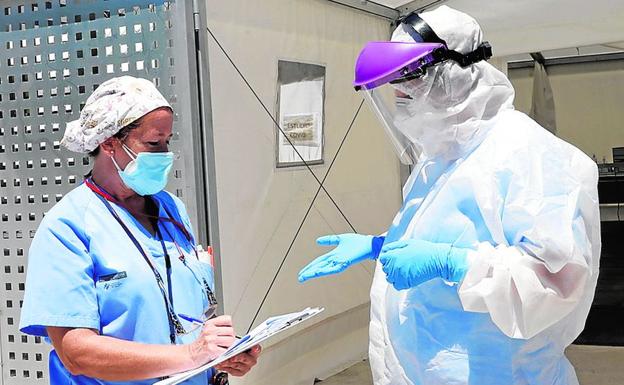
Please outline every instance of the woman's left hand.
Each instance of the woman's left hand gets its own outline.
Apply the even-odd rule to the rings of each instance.
[[[216,366],[217,370],[223,371],[233,376],[239,377],[245,375],[250,371],[252,367],[256,365],[258,356],[260,355],[262,349],[260,345],[256,345],[248,350],[235,356],[224,362]]]

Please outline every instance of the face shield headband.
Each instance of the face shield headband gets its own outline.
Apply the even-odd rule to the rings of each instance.
[[[356,90],[362,90],[370,106],[382,125],[399,159],[405,164],[415,164],[421,155],[434,151],[426,142],[422,134],[414,130],[413,120],[419,114],[412,107],[410,92],[402,86],[407,84],[412,93],[426,95],[430,90],[431,82],[413,81],[429,73],[428,68],[450,60],[457,62],[462,68],[482,60],[486,60],[492,56],[491,46],[485,41],[478,49],[465,55],[453,50],[449,50],[446,42],[438,37],[423,19],[414,13],[400,21],[404,29],[409,32],[415,42],[369,42],[361,52],[356,62],[354,86]],[[418,91],[412,87],[419,87]]]
[[[356,62],[354,86],[357,91],[364,89],[369,90],[387,83],[395,84],[422,77],[426,72],[427,68],[451,59],[456,62],[462,67],[466,67],[477,62],[489,59],[492,55],[492,48],[488,42],[481,43],[477,49],[465,55],[453,50],[449,50],[445,41],[439,38],[426,22],[414,13],[399,21],[415,42],[411,43],[403,42],[369,42],[361,52]]]

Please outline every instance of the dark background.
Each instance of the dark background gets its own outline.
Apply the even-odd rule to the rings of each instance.
[[[600,271],[594,301],[586,323],[585,329],[575,342],[581,344],[617,346],[624,346],[624,221],[601,221],[602,249],[600,264]],[[599,183],[600,204],[621,204],[621,217],[624,219],[624,163],[620,163],[620,166],[609,170],[601,169],[601,175]],[[619,206],[616,210],[620,210]]]

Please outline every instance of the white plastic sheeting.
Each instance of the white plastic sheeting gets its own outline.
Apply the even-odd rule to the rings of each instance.
[[[552,89],[545,66],[536,60],[533,75],[533,90],[530,116],[543,127],[556,135],[556,125],[555,104]]]
[[[503,56],[520,53],[534,52],[562,48],[575,47],[624,41],[624,2],[617,0],[598,0],[590,2],[583,0],[519,1],[509,0],[483,1],[463,0],[449,0],[442,3],[472,15],[482,27],[485,39],[491,42],[495,56]]]
[[[374,2],[403,12],[428,6],[428,9],[444,4],[467,13],[478,20],[485,34],[485,38],[491,42],[496,56],[501,56],[563,48],[613,43],[621,49],[624,41],[624,2],[617,0],[597,0],[590,2],[583,0],[518,1],[514,0],[495,0],[485,1],[463,0],[417,0],[413,1],[397,0],[378,0]]]
[[[242,333],[246,331],[318,187],[308,170],[301,168],[275,169],[275,126],[212,40],[209,51],[222,269],[225,314],[233,314],[236,331]],[[389,21],[321,0],[268,0],[260,2],[233,0],[226,2],[208,1],[208,24],[269,109],[275,109],[276,99],[277,64],[279,59],[326,65],[325,132],[325,164],[311,167],[321,180],[361,100],[351,86],[355,58],[366,41],[388,38]],[[256,384],[312,384],[315,377],[322,378],[366,356],[368,343],[369,293],[373,270],[372,264],[364,264],[339,276],[302,284],[297,283],[297,271],[310,260],[326,250],[314,244],[316,236],[351,231],[325,194],[321,192],[257,319],[256,324],[272,315],[295,311],[307,306],[323,306],[327,309],[319,318],[277,337],[266,345],[258,366],[245,378],[231,383]],[[325,184],[329,192],[360,233],[382,233],[400,206],[400,166],[379,124],[365,104]]]

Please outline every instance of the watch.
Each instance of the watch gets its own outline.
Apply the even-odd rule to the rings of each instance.
[[[229,383],[228,374],[225,372],[219,372],[214,376],[213,385],[229,385]]]

